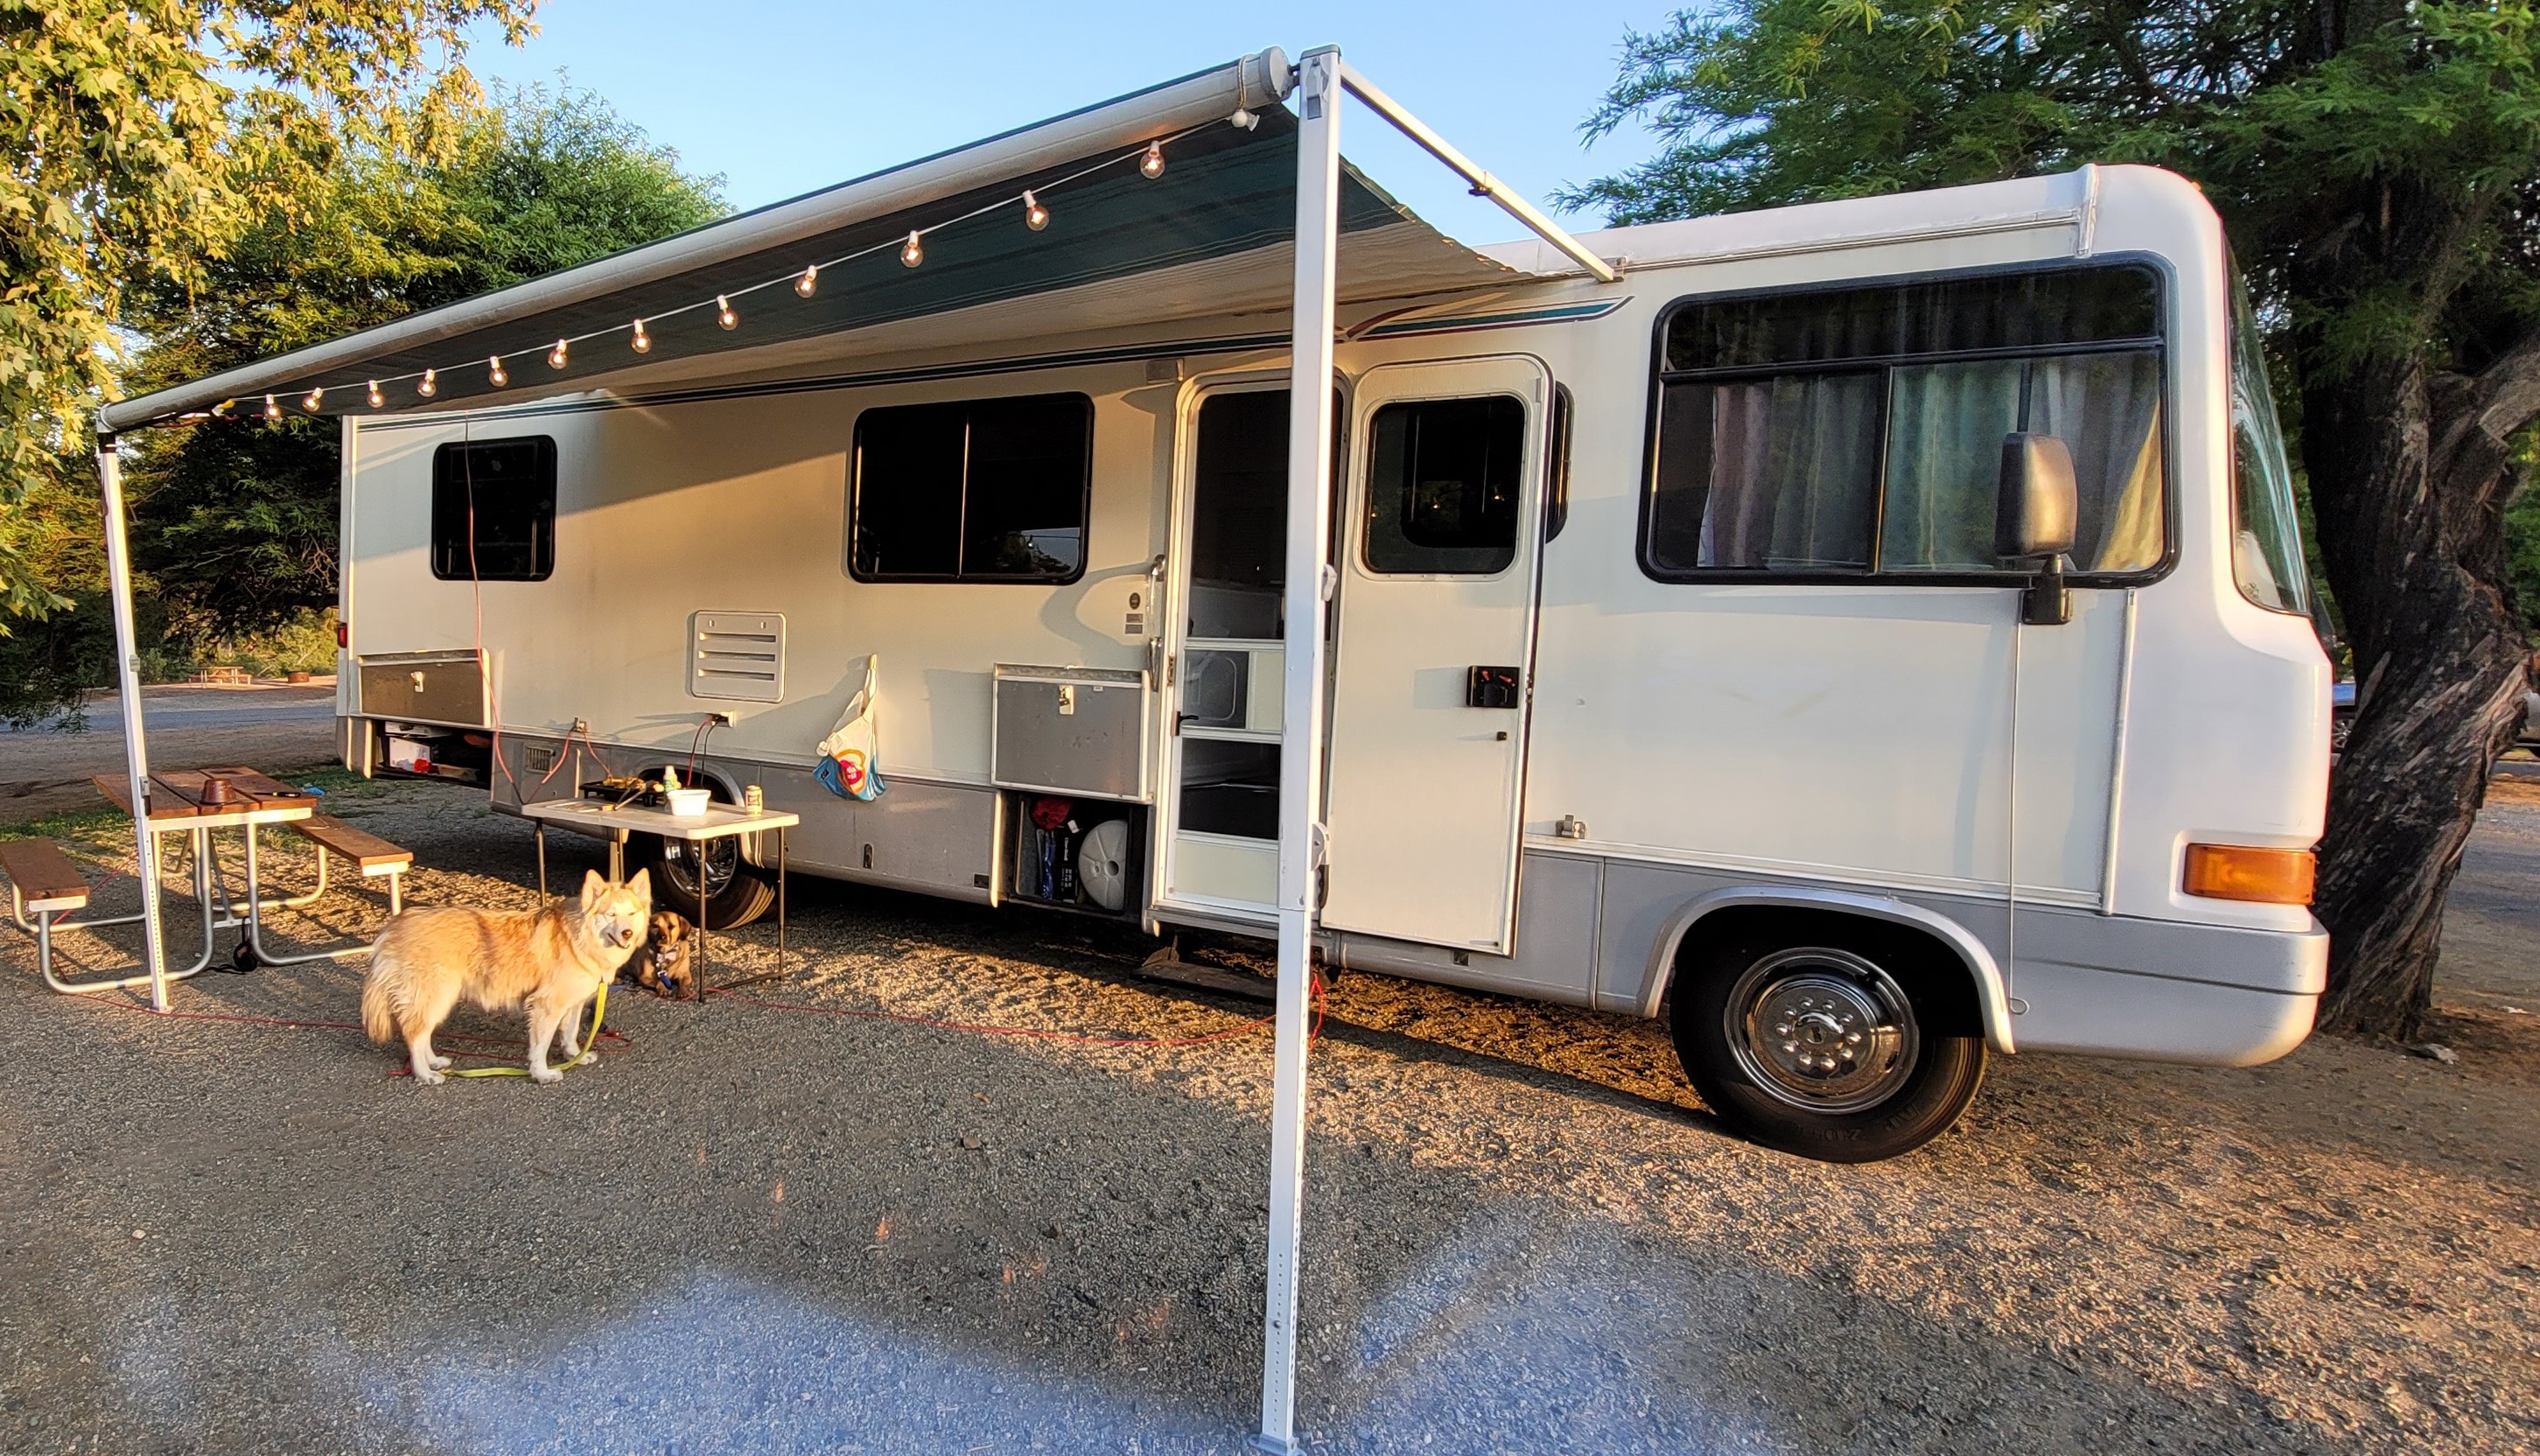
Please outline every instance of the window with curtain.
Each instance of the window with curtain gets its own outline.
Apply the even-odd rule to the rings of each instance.
[[[2158,276],[2137,265],[1986,275],[1681,305],[1664,318],[1656,450],[1644,518],[1643,568],[1659,579],[1682,580],[1722,573],[1933,579],[2025,573],[1992,556],[2003,437],[2015,431],[2056,435],[2073,453],[2079,496],[2073,569],[2083,575],[2130,575],[2157,567],[2165,548]]]

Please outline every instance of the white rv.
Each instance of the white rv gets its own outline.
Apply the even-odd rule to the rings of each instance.
[[[2257,346],[2215,212],[2177,175],[2125,167],[1585,235],[1620,278],[1600,282],[1547,243],[1460,248],[1349,171],[1341,207],[1320,951],[1338,965],[1644,1016],[1669,1015],[1688,1075],[1727,1122],[1770,1144],[1845,1160],[1897,1153],[1944,1131],[1974,1094],[1988,1052],[2075,1052],[2239,1066],[2283,1056],[2310,1029],[2327,940],[2304,905],[2326,791],[2330,671],[2312,626],[2288,474]],[[757,213],[609,262],[640,276],[575,316],[584,329],[714,293],[710,311],[652,315],[643,360],[624,336],[511,359],[509,392],[477,362],[399,413],[342,400],[346,761],[465,779],[505,808],[670,764],[799,814],[794,870],[1040,913],[1268,935],[1277,899],[1289,370],[1287,243],[1244,232],[1247,156],[1281,169],[1295,123],[1274,104],[1169,137],[1169,171],[1068,188],[1004,156],[1033,131],[807,199],[884,243],[1014,178],[1043,177],[1038,221],[993,214],[851,266],[715,241],[769,222]],[[725,839],[705,862],[652,845],[659,876],[725,926],[765,909],[772,867]],[[841,797],[811,768],[871,664],[881,796]],[[728,281],[799,272],[803,287],[728,295]],[[886,188],[962,164],[916,204]]]

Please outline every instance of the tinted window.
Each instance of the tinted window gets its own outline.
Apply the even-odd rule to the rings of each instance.
[[[1522,402],[1505,395],[1480,398],[1400,402],[1380,407],[1372,423],[1367,498],[1366,564],[1371,572],[1487,574],[1503,570],[1515,560],[1525,413]]]
[[[2243,595],[2258,605],[2283,612],[2308,613],[2310,594],[2289,461],[2265,367],[2262,341],[2244,283],[2234,270],[2234,324],[2230,348],[2230,398],[2233,429],[2234,510],[2232,562],[2235,581]]]
[[[554,527],[557,501],[555,446],[550,437],[442,445],[434,456],[431,568],[443,580],[534,581],[548,579],[554,568]]]
[[[2005,572],[1992,550],[2003,437],[2020,431],[2057,435],[2073,452],[2079,493],[2074,568],[2084,574],[2129,574],[2155,568],[2165,551],[2157,279],[2147,270],[2126,265],[1692,303],[1667,315],[1652,475],[1644,521],[1644,569],[1665,578],[1724,570],[1817,575],[1968,576]]]
[[[869,409],[856,426],[851,573],[860,580],[1071,582],[1083,572],[1094,409],[1087,394],[1069,393]]]
[[[1190,536],[1188,635],[1205,639],[1275,639],[1282,636],[1290,393],[1285,389],[1216,394],[1205,399],[1198,415]]]

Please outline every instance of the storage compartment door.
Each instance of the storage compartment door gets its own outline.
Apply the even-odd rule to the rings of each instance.
[[[1321,920],[1333,928],[1504,954],[1512,946],[1542,491],[1543,423],[1550,381],[1533,359],[1495,358],[1374,369],[1362,380],[1355,405],[1329,728],[1327,890]]]

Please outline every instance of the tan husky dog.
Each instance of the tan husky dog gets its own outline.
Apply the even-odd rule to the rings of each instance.
[[[529,1018],[529,1075],[539,1083],[559,1080],[563,1073],[546,1065],[551,1040],[568,1062],[582,1054],[576,1035],[583,1008],[630,957],[647,933],[652,905],[648,870],[640,870],[623,885],[588,871],[577,904],[552,904],[530,912],[440,908],[410,909],[390,922],[375,942],[362,1000],[363,1025],[374,1042],[405,1041],[414,1077],[422,1084],[440,1084],[451,1059],[433,1053],[431,1036],[462,997],[491,1012],[526,1006]]]

